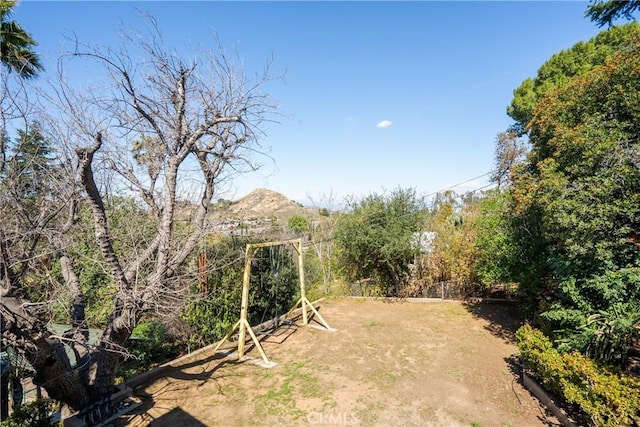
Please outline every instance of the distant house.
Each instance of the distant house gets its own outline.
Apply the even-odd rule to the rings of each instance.
[[[433,247],[434,241],[438,233],[431,231],[427,231],[425,232],[419,232],[413,233],[412,243],[418,247],[420,251],[424,254],[429,254],[433,251]]]

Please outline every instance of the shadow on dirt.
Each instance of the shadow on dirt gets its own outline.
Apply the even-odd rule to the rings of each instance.
[[[480,301],[476,302],[472,301],[467,301],[462,304],[474,317],[485,320],[489,323],[483,327],[491,333],[491,334],[510,343],[515,343],[515,333],[518,328],[524,324],[524,318],[522,317],[518,303],[510,301],[506,302],[501,301],[495,302]]]
[[[175,364],[153,377],[146,380],[144,384],[150,384],[161,378],[165,379],[165,383],[159,390],[154,390],[152,394],[148,393],[142,385],[134,392],[134,396],[141,400],[141,405],[129,413],[122,416],[114,422],[114,426],[177,426],[198,427],[207,425],[201,422],[179,407],[171,407],[175,399],[175,392],[186,392],[193,387],[199,387],[211,382],[215,383],[219,393],[223,393],[222,387],[226,381],[234,381],[234,377],[241,378],[240,374],[231,374],[235,371],[231,369],[225,370],[226,374],[216,373],[225,366],[246,363],[246,360],[237,360],[237,340],[232,347],[204,356],[188,359],[183,363]],[[282,344],[299,328],[295,323],[287,321],[279,325],[277,329],[268,331],[264,329],[258,336],[261,343],[268,342]],[[251,356],[257,352],[255,344],[248,338],[246,342],[245,354]],[[150,414],[152,408],[165,413],[157,418]],[[164,399],[162,395],[171,395],[171,398]]]
[[[178,407],[173,409],[167,413],[150,422],[148,425],[151,427],[157,427],[170,425],[177,426],[200,427],[205,427],[206,425],[196,419],[189,414]]]
[[[466,309],[475,317],[486,321],[488,323],[483,327],[493,335],[511,344],[515,344],[515,333],[519,327],[523,325],[525,321],[519,306],[517,302],[509,301],[468,301],[463,304]],[[523,390],[514,386],[517,383],[523,386],[522,377],[522,368],[520,358],[516,353],[503,359],[512,376],[511,385],[512,392],[518,401],[522,404],[520,393],[524,392],[531,393],[525,388]],[[563,426],[548,409],[538,400],[538,406],[539,414],[537,417],[542,425],[549,426]]]
[[[150,383],[160,378],[164,378],[167,382],[158,390],[154,390],[153,395],[146,392],[144,385],[135,390],[134,395],[143,403],[133,411],[122,416],[114,422],[114,426],[178,426],[199,427],[205,425],[179,407],[172,407],[174,400],[170,398],[164,399],[165,394],[171,395],[182,390],[186,391],[193,386],[201,386],[209,381],[213,381],[221,387],[222,381],[235,375],[217,375],[216,371],[227,365],[241,363],[235,359],[226,358],[232,351],[220,351],[205,357],[193,360],[188,360],[184,363],[173,366],[163,371],[144,383]],[[156,418],[148,412],[154,408],[166,413]]]

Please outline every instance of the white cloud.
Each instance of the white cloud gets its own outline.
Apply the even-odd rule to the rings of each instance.
[[[389,120],[384,120],[378,123],[377,123],[376,127],[379,128],[386,128],[392,125],[392,122]]]

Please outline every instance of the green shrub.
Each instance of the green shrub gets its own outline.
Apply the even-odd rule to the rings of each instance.
[[[20,406],[6,419],[0,423],[0,427],[21,427],[25,426],[34,427],[51,427],[51,415],[56,406],[56,401],[49,399],[40,399]]]
[[[181,343],[168,335],[165,326],[157,320],[151,320],[142,322],[136,326],[128,343],[127,348],[131,356],[120,365],[119,371],[119,375],[125,378],[129,378],[139,373],[152,367],[167,361],[179,354],[181,349]]]
[[[517,343],[522,357],[527,366],[542,382],[548,390],[559,395],[569,403],[578,406],[589,426],[617,426],[631,424],[640,413],[640,380],[624,373],[598,364],[592,360],[576,352],[561,354],[552,346],[551,341],[540,331],[526,324],[516,332]]]
[[[309,231],[310,227],[309,220],[304,216],[297,214],[295,214],[289,218],[287,222],[287,225],[290,230],[298,235],[302,235],[304,233]]]

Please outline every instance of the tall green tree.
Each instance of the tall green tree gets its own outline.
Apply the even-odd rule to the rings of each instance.
[[[589,5],[586,12],[586,16],[590,17],[592,21],[596,22],[598,26],[612,25],[614,21],[622,17],[623,17],[629,20],[633,19],[632,13],[640,7],[640,1],[636,0],[592,0]]]
[[[416,195],[413,189],[398,189],[388,194],[371,194],[360,201],[352,202],[349,207],[349,213],[343,215],[339,218],[335,234],[341,263],[349,280],[373,278],[378,281],[383,292],[388,295],[397,295],[408,278],[409,266],[417,253],[418,249],[415,243],[414,234],[422,229],[424,212],[421,200]]]
[[[15,72],[20,76],[24,78],[31,78],[36,76],[43,68],[39,58],[33,49],[39,44],[30,36],[27,31],[23,29],[17,21],[11,19],[13,11],[17,3],[17,0],[0,0],[0,62],[11,72]]]
[[[598,314],[601,319],[617,318],[622,324],[636,317],[640,309],[640,174],[640,44],[636,41],[630,48],[617,51],[604,65],[574,79],[569,83],[549,93],[537,103],[530,126],[530,139],[533,147],[526,165],[519,169],[514,184],[515,208],[523,230],[534,235],[521,236],[520,243],[529,237],[540,246],[540,252],[532,263],[537,274],[521,284],[541,296],[541,318],[567,348],[576,348],[617,363],[623,359],[624,345],[614,335],[607,338],[607,343],[620,342],[606,352],[593,350],[604,347],[596,342],[606,333],[617,334],[616,328],[603,329],[596,324],[593,315]],[[545,295],[540,289],[553,290],[552,294]],[[524,251],[533,254],[531,247]]]
[[[512,206],[511,191],[495,189],[487,192],[478,202],[478,214],[474,224],[475,236],[474,244],[477,250],[477,259],[476,263],[477,275],[480,282],[487,286],[504,283],[512,282],[515,273],[516,257],[516,249],[511,228],[510,213]]]
[[[34,201],[39,197],[45,197],[50,181],[50,174],[55,173],[53,152],[48,141],[44,138],[37,123],[32,123],[27,130],[18,129],[16,139],[10,148],[11,156],[4,178],[7,184],[11,184],[11,191],[15,192],[17,196]]]
[[[514,96],[511,103],[507,109],[507,114],[515,120],[513,130],[521,134],[526,132],[527,126],[532,119],[534,110],[539,102],[546,94],[571,82],[573,78],[585,74],[602,65],[618,51],[631,48],[640,33],[640,25],[634,22],[624,26],[614,27],[600,33],[586,42],[580,42],[568,49],[555,54],[539,68],[536,77],[524,80],[519,87],[514,90]]]

